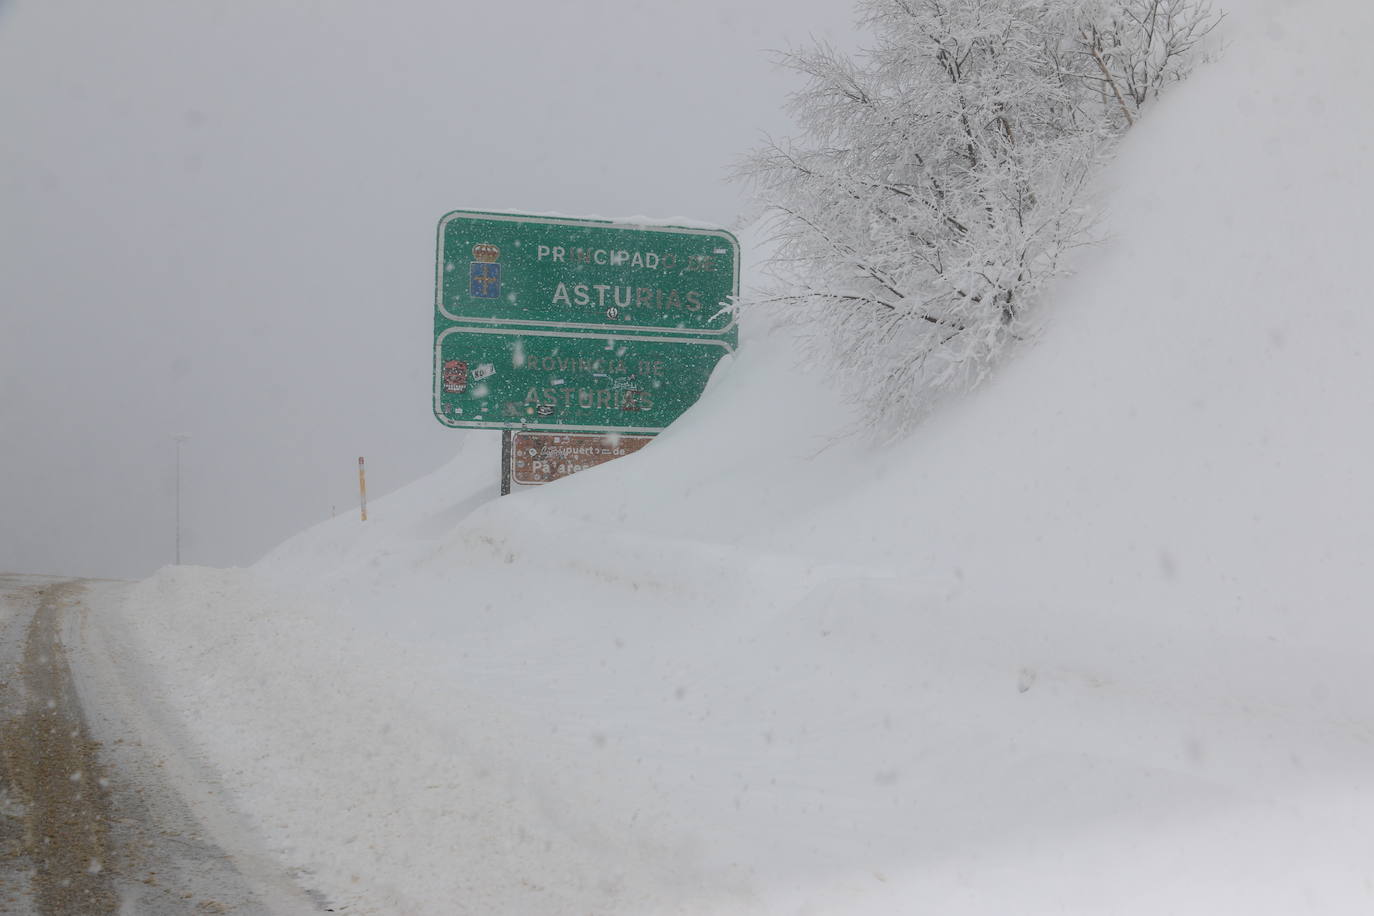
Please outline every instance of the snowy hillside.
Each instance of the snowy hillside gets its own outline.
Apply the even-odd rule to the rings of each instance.
[[[1374,674],[1370,552],[1374,552],[1374,387],[1369,362],[1374,323],[1362,277],[1374,200],[1367,166],[1374,130],[1359,111],[1374,68],[1359,39],[1374,30],[1374,8],[1357,2],[1237,4],[1224,28],[1230,46],[1132,131],[1104,183],[1113,240],[1080,258],[1080,274],[1057,291],[1046,332],[973,397],[946,409],[898,446],[877,450],[847,432],[853,420],[816,367],[798,363],[783,332],[746,324],[742,351],[698,406],[645,451],[546,488],[496,500],[498,436],[458,435],[453,464],[372,506],[367,524],[343,517],[298,536],[251,570],[167,569],[138,587],[124,613],[177,709],[271,848],[342,913],[652,914],[1367,913],[1374,907]]]

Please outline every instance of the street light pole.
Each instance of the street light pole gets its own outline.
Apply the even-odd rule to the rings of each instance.
[[[174,434],[172,437],[176,444],[176,475],[175,498],[175,565],[181,565],[181,446],[192,437],[185,434]]]

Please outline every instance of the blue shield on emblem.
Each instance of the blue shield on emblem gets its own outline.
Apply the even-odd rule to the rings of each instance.
[[[492,262],[472,262],[470,266],[470,295],[475,298],[491,299],[499,298],[501,291],[501,264]]]

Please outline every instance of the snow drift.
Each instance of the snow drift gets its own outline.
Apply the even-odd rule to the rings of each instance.
[[[1374,400],[1367,352],[1374,330],[1360,265],[1371,240],[1370,124],[1351,112],[1374,67],[1357,42],[1374,28],[1369,6],[1330,0],[1233,9],[1224,59],[1203,68],[1134,129],[1104,183],[1113,235],[1056,294],[1049,329],[977,394],[939,414],[901,445],[876,451],[848,431],[853,419],[816,366],[796,363],[783,330],[745,326],[745,349],[699,405],[647,450],[549,487],[496,501],[497,437],[468,435],[452,465],[372,506],[369,523],[339,518],[296,537],[251,570],[168,569],[139,586],[124,612],[167,692],[270,847],[343,912],[364,913],[1357,913],[1373,906],[1374,676],[1368,557],[1374,546],[1374,487],[1367,473]]]

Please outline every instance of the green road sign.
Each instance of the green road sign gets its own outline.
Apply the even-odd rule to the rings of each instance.
[[[718,230],[455,210],[438,222],[433,409],[440,422],[453,427],[654,434],[696,402],[718,360],[736,347],[739,333],[732,313],[723,310],[738,293],[739,245],[730,233]]]
[[[612,223],[605,221],[463,211],[454,211],[439,220],[435,320],[457,324],[542,329],[594,329],[617,334],[650,333],[735,339],[734,316],[721,310],[738,292],[739,256],[736,238],[722,230]]]
[[[613,336],[593,331],[560,331],[452,326],[437,333],[434,372],[434,411],[440,422],[453,427],[651,434],[661,431],[699,398],[718,360],[733,349],[728,341],[709,337],[677,338],[645,335]]]

